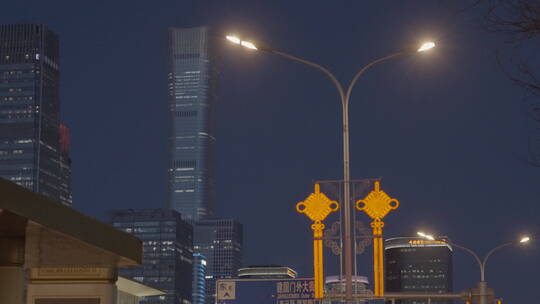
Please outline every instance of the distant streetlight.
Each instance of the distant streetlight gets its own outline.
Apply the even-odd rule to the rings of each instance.
[[[530,242],[530,237],[525,236],[518,240],[506,243],[500,245],[495,247],[488,252],[482,260],[474,251],[470,249],[452,242],[445,238],[437,238],[438,240],[453,246],[464,250],[473,256],[477,262],[480,268],[480,281],[478,282],[478,286],[480,297],[480,304],[487,304],[488,299],[487,288],[487,281],[485,281],[485,270],[487,261],[490,256],[496,251],[505,247],[518,244],[524,244]],[[418,236],[425,238],[429,240],[435,240],[436,238],[429,234],[421,232],[417,232]]]
[[[257,48],[253,43],[248,41],[244,41],[239,38],[235,36],[234,36],[229,35],[225,38],[233,43],[238,44],[252,50],[257,50]]]
[[[343,206],[344,219],[343,224],[342,239],[344,246],[344,257],[346,301],[352,302],[352,273],[353,267],[356,263],[352,263],[353,253],[353,242],[351,234],[351,217],[350,176],[349,132],[349,112],[348,114],[349,101],[352,90],[359,77],[370,68],[375,65],[390,59],[404,55],[413,54],[426,51],[434,47],[436,43],[430,42],[425,43],[418,48],[409,48],[398,52],[375,60],[361,68],[355,75],[351,81],[346,91],[339,81],[330,71],[319,64],[260,45],[256,46],[255,43],[243,40],[239,37],[234,35],[229,35],[225,38],[233,43],[252,50],[257,50],[281,56],[290,60],[298,62],[316,69],[324,73],[336,87],[339,94],[342,107],[343,137],[343,176],[344,190],[343,195],[344,199]],[[377,296],[382,296],[382,294],[374,294]]]

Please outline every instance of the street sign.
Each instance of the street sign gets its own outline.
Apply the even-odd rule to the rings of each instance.
[[[318,304],[320,301],[314,298],[314,292],[315,290],[313,278],[298,278],[296,279],[221,279],[216,281],[217,304],[251,304],[255,303],[260,304]]]

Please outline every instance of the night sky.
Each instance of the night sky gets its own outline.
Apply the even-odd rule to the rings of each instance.
[[[382,189],[402,202],[400,208],[386,217],[385,236],[414,236],[418,229],[445,236],[483,255],[494,246],[540,230],[540,169],[525,162],[531,126],[523,107],[527,94],[504,75],[494,55],[506,48],[502,37],[482,29],[482,7],[460,12],[468,1],[281,1],[184,1],[38,1],[12,0],[1,3],[0,23],[43,23],[59,34],[61,46],[61,89],[62,117],[71,129],[71,155],[73,162],[73,193],[75,209],[103,220],[109,208],[156,208],[165,206],[167,153],[167,28],[212,25],[221,33],[231,32],[326,66],[345,84],[361,66],[375,59],[430,38],[437,42],[437,48],[429,53],[401,58],[376,66],[362,77],[352,93],[350,110],[351,130],[351,178],[382,177]],[[219,215],[238,218],[244,225],[245,264],[284,264],[297,269],[302,277],[311,276],[311,232],[308,219],[294,211],[294,206],[311,192],[313,179],[342,179],[341,108],[335,88],[321,72],[273,55],[241,49],[224,41],[218,43],[220,56],[217,116],[217,206]],[[508,248],[495,254],[487,263],[487,282],[506,303],[537,303],[540,246],[534,242],[524,248]],[[454,257],[455,292],[474,286],[479,278],[478,266],[470,255],[458,250]],[[359,256],[360,274],[372,276],[370,253]],[[365,214],[357,215],[368,226],[369,220]],[[338,270],[327,267],[328,276]],[[327,248],[327,259],[335,259]]]

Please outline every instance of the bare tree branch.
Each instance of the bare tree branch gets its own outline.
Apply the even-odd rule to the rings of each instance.
[[[481,0],[482,6],[476,0],[473,4],[475,8],[482,7],[486,9],[484,26],[487,31],[505,36],[505,42],[508,47],[504,51],[506,55],[504,59],[500,51],[496,52],[496,60],[502,71],[510,80],[530,93],[534,101],[526,106],[525,110],[531,119],[528,147],[528,155],[526,162],[535,167],[540,167],[540,100],[540,67],[538,63],[540,59],[540,0]]]

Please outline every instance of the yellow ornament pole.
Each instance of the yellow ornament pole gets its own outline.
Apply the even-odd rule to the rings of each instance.
[[[314,267],[314,279],[316,288],[315,289],[315,298],[323,298],[323,282],[324,274],[323,265],[323,261],[322,242],[323,232],[325,225],[318,221],[311,225],[313,232],[313,239]]]
[[[399,208],[399,200],[389,197],[384,191],[380,190],[380,181],[375,181],[374,188],[363,200],[356,201],[356,208],[359,210],[364,212],[373,219],[371,226],[373,230],[374,260],[374,295],[378,297],[384,297],[384,252],[382,240],[382,230],[384,226],[384,222],[381,220],[392,210]]]
[[[306,214],[314,223],[310,226],[313,231],[313,248],[314,280],[315,298],[319,299],[324,297],[324,269],[322,243],[325,225],[321,222],[332,212],[339,210],[339,205],[336,201],[331,201],[325,194],[320,192],[320,185],[315,183],[315,191],[307,197],[305,201],[296,204],[296,208],[297,212]]]
[[[382,296],[384,292],[384,258],[383,254],[384,252],[382,242],[382,228],[384,227],[384,223],[378,219],[371,223],[371,227],[373,228],[374,254],[374,271],[375,293],[376,296]]]

